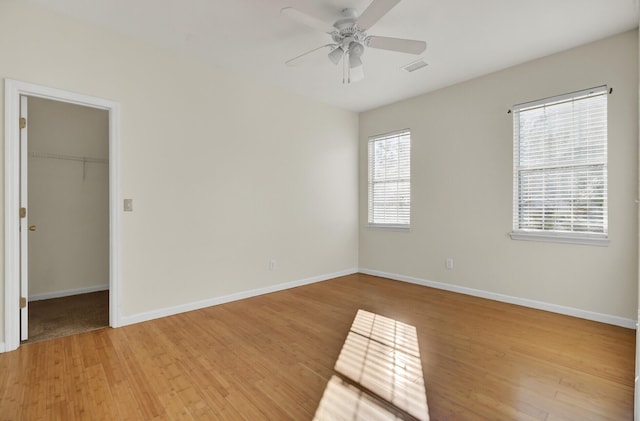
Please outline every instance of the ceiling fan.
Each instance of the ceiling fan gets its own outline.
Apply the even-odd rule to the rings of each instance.
[[[359,17],[356,9],[346,8],[341,11],[342,17],[330,25],[325,22],[311,11],[304,12],[292,7],[286,7],[280,10],[282,14],[302,24],[329,34],[333,42],[316,48],[299,55],[285,62],[289,67],[297,64],[306,56],[319,50],[329,49],[328,58],[336,65],[343,61],[343,83],[349,83],[361,80],[364,76],[363,65],[361,58],[367,47],[413,54],[421,54],[426,48],[426,41],[424,41],[368,35],[366,31],[370,28],[392,9],[401,0],[373,0]]]

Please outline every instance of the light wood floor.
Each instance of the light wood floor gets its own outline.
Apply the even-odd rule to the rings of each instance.
[[[16,351],[0,354],[0,420],[75,419],[190,419],[303,420],[312,419],[358,308],[416,326],[431,420],[558,420],[628,420],[633,418],[634,331],[627,329],[359,274],[116,329],[104,329],[23,346]]]

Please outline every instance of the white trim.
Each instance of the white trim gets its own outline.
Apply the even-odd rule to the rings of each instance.
[[[28,297],[29,302],[70,296],[83,294],[95,292],[108,290],[110,285],[105,284],[103,285],[65,290],[44,293],[31,295]]]
[[[636,320],[600,313],[565,306],[512,296],[450,284],[425,280],[417,278],[373,270],[364,268],[360,268],[360,272],[366,274],[434,288],[488,299],[556,313],[623,327],[632,329],[636,329]]]
[[[521,230],[519,231],[513,231],[509,234],[512,240],[538,241],[543,242],[550,242],[566,244],[572,244],[587,245],[607,247],[609,244],[609,240],[606,234],[597,235],[599,234],[562,233],[546,232],[532,232]]]
[[[640,391],[639,387],[640,365],[640,336],[638,332],[640,317],[640,309],[638,309],[638,318],[636,322],[636,350],[635,361],[634,384],[634,420],[637,421],[640,415],[639,413],[640,407]]]
[[[19,97],[23,95],[70,103],[109,111],[109,165],[110,261],[110,277],[109,281],[110,299],[110,327],[120,327],[120,282],[121,276],[120,237],[120,217],[118,204],[120,200],[119,154],[120,122],[119,103],[110,100],[61,90],[44,86],[9,79],[5,79],[5,102],[4,189],[4,266],[5,299],[4,314],[4,351],[10,351],[18,348],[20,343],[19,298],[20,260],[19,247],[20,241],[18,225],[19,193],[19,151],[18,147],[19,137]]]
[[[109,248],[109,266],[110,270],[109,281],[109,318],[110,326],[114,328],[121,326],[120,318],[121,316],[120,308],[121,300],[121,268],[120,209],[119,204],[121,203],[120,184],[120,107],[118,102],[110,102],[109,125],[109,232],[110,239]]]
[[[409,133],[410,135],[411,130],[408,126],[407,128],[396,130],[389,132],[376,135],[373,135],[368,137],[368,141],[382,140],[391,138],[395,137]]]
[[[339,277],[358,273],[356,267],[338,272],[306,278],[301,280],[288,282],[251,290],[239,292],[227,295],[184,304],[150,311],[129,316],[122,316],[120,319],[122,326],[138,323],[191,311],[226,303],[293,288],[310,284],[324,281]]]
[[[366,228],[377,229],[388,230],[409,231],[412,227],[408,224],[393,224],[373,223],[368,223]]]
[[[28,286],[29,273],[28,256],[29,220],[30,216],[28,213],[25,218],[19,218],[20,242],[20,297],[27,297],[29,289]],[[19,142],[20,157],[19,160],[19,175],[20,183],[19,187],[20,195],[20,207],[28,208],[28,156],[27,152],[29,143],[28,138],[29,124],[25,128],[20,129]],[[27,302],[20,310],[20,341],[28,340],[29,324],[29,303]],[[28,97],[22,95],[19,99],[20,117],[29,121],[28,108]]]
[[[19,92],[17,87],[5,79],[5,107],[4,126],[5,130],[4,161],[4,217],[4,296],[5,300],[4,307],[5,311],[4,318],[4,335],[5,351],[15,349],[19,346],[20,332],[19,326],[20,320],[19,313],[20,281],[20,254],[19,250],[20,236],[18,227],[19,209],[19,127],[18,123],[19,115]]]
[[[4,342],[0,342],[0,353],[4,353],[5,351],[5,344]]]

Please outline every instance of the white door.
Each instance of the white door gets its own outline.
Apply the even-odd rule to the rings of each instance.
[[[36,228],[28,226],[27,191],[27,160],[28,156],[27,139],[28,130],[27,127],[27,97],[23,95],[20,98],[20,205],[21,209],[20,214],[20,292],[21,299],[20,320],[20,340],[28,340],[28,238],[29,230]]]
[[[121,324],[119,310],[121,260],[120,251],[120,218],[119,135],[120,119],[119,104],[114,101],[9,79],[4,79],[4,103],[5,115],[10,117],[5,123],[10,129],[5,131],[4,148],[5,165],[4,170],[5,189],[4,194],[4,214],[11,217],[4,229],[4,260],[5,286],[4,327],[4,351],[11,351],[20,347],[20,337],[28,338],[27,309],[20,309],[20,297],[28,297],[27,276],[21,278],[21,267],[26,276],[27,261],[22,262],[21,255],[26,256],[27,245],[28,221],[18,217],[19,209],[27,198],[26,193],[21,197],[21,186],[27,187],[19,181],[22,170],[26,175],[26,165],[22,169],[20,163],[27,158],[26,145],[21,154],[21,138],[24,134],[25,146],[27,131],[16,128],[22,108],[26,115],[26,100],[21,97],[28,95],[88,106],[109,111],[109,211],[110,217],[109,248],[109,296],[110,326],[118,328]],[[21,329],[21,320],[25,321]]]

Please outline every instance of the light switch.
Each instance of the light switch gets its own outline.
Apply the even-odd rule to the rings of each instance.
[[[124,199],[124,211],[127,212],[132,212],[133,210],[132,199]]]

